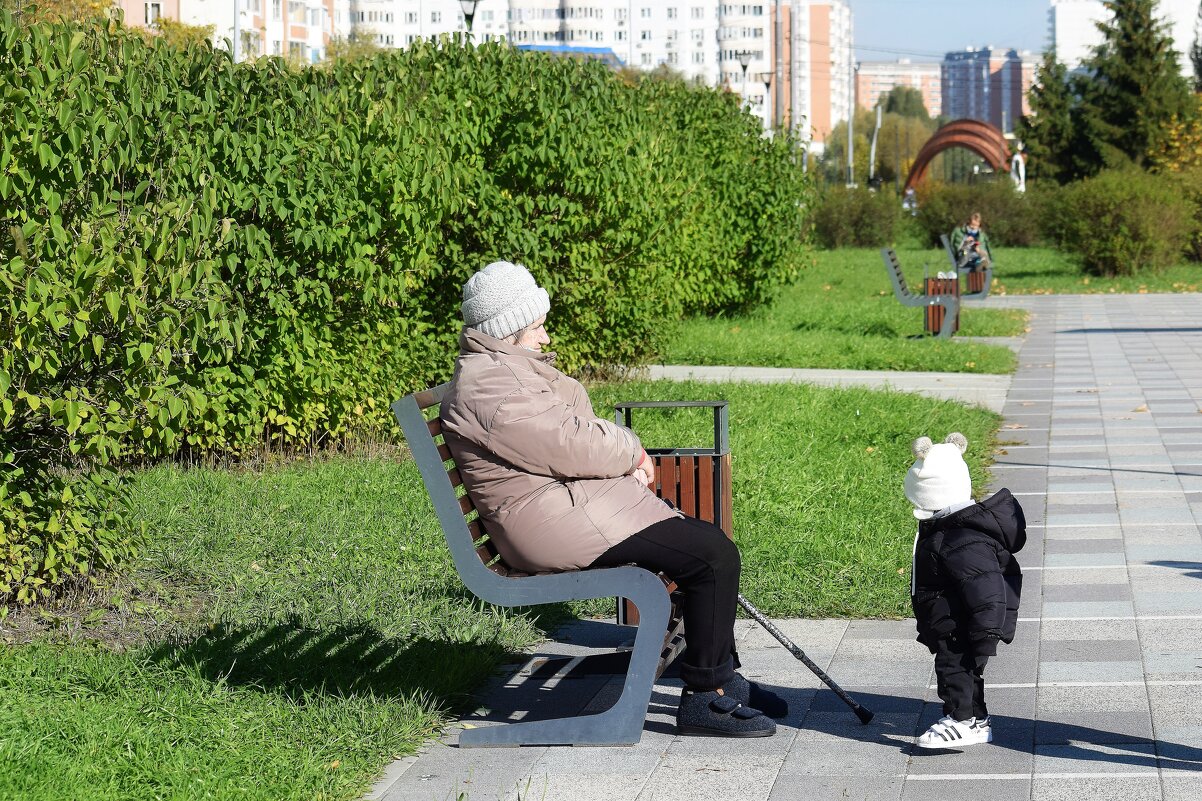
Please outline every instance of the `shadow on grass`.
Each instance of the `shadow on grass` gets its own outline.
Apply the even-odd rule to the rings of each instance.
[[[442,708],[461,708],[477,685],[515,653],[486,635],[463,641],[387,636],[371,626],[346,626],[324,629],[306,628],[292,621],[262,626],[217,626],[190,642],[164,644],[152,653],[151,660],[168,668],[192,668],[212,682],[282,693],[298,703],[314,694],[342,697],[369,695],[393,698],[425,697]]]

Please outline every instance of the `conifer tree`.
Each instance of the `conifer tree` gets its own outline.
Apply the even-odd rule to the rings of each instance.
[[[1195,93],[1202,92],[1202,3],[1200,3],[1198,13],[1196,17],[1194,29],[1194,40],[1190,52],[1190,57],[1193,69],[1193,86]]]
[[[1054,50],[1048,50],[1036,70],[1034,83],[1028,94],[1031,113],[1020,120],[1016,133],[1028,153],[1028,176],[1048,178],[1064,184],[1075,176],[1072,154],[1074,134],[1072,115],[1075,99],[1070,90],[1068,73],[1064,64],[1058,61]]]
[[[1166,130],[1175,115],[1180,119],[1190,116],[1192,104],[1189,83],[1180,75],[1178,56],[1173,50],[1167,24],[1159,17],[1156,0],[1106,0],[1105,7],[1114,15],[1109,21],[1098,23],[1105,39],[1084,65],[1086,74],[1076,79],[1074,85],[1080,98],[1073,115],[1075,131],[1073,153],[1076,173],[1091,175],[1104,168],[1133,163],[1139,166],[1163,147]]]

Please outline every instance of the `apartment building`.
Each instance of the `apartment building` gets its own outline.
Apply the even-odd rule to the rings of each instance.
[[[898,86],[910,87],[920,92],[928,114],[934,118],[943,113],[941,67],[939,62],[913,62],[904,58],[896,61],[859,62],[856,72],[856,95],[858,107],[866,109],[875,108],[882,98]]]
[[[1019,119],[1030,112],[1027,94],[1033,82],[1038,60],[1037,56],[1027,51],[1001,50],[988,46],[980,49],[971,47],[946,54],[941,66],[942,102],[944,115],[952,119],[968,118],[990,122],[1006,133],[1011,133]]]
[[[331,39],[346,36],[350,29],[350,0],[117,0],[116,5],[122,8],[126,25],[153,28],[161,17],[193,25],[214,27],[213,42],[218,46],[228,43],[240,61],[267,55],[285,56],[308,63],[316,63],[324,58]]]
[[[1102,0],[1051,0],[1048,16],[1049,41],[1055,49],[1058,59],[1071,70],[1079,69],[1084,61],[1092,55],[1094,48],[1102,43],[1103,37],[1096,25],[1108,19],[1110,15]],[[1157,7],[1162,19],[1168,26],[1168,32],[1173,40],[1173,46],[1177,53],[1182,74],[1188,77],[1193,74],[1189,53],[1198,37],[1197,22],[1199,7],[1197,0],[1159,0]]]

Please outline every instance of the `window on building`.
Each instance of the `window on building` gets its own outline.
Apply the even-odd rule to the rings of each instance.
[[[704,7],[691,7],[691,19],[704,19]]]
[[[431,24],[441,24],[441,12],[435,11],[431,13]]]
[[[649,53],[641,53],[641,64],[646,66],[647,65],[651,65],[652,61],[652,55]]]
[[[302,42],[291,41],[293,42],[289,42],[289,56],[301,60],[305,60],[307,56],[307,46]]]
[[[620,9],[615,9],[615,19],[618,21],[623,21],[627,19],[627,9],[623,8],[618,8]]]
[[[678,54],[675,52],[669,52],[666,59],[667,63],[672,64],[678,64]]]
[[[652,38],[652,32],[648,30],[640,31],[640,41],[650,41]]]
[[[278,56],[282,54],[281,46],[282,48],[281,41],[277,40],[273,42],[273,55]]]
[[[650,18],[652,15],[652,9],[644,6],[641,10],[641,18]]]
[[[669,7],[667,10],[667,19],[677,19],[677,9],[674,7]]]
[[[405,20],[406,24],[418,24],[419,20],[418,12],[406,12],[405,16]]]
[[[277,21],[281,19],[281,0],[272,0],[272,18]]]
[[[615,41],[625,41],[627,37],[626,36],[626,31],[622,30],[615,31]]]
[[[144,7],[145,9],[145,25],[153,25],[157,22],[161,15],[161,4],[157,2],[147,2]]]
[[[703,42],[704,38],[704,29],[692,29],[691,34],[693,40],[699,43]]]
[[[692,55],[692,59],[694,64],[705,64],[705,53],[702,51],[699,52],[694,52]]]
[[[490,10],[485,10],[487,11],[482,12],[482,17],[483,21],[488,22],[492,22],[494,19],[494,11]]]

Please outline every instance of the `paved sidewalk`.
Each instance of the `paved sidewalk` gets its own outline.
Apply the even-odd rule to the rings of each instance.
[[[740,620],[740,652],[748,675],[785,693],[792,711],[774,738],[748,741],[676,737],[672,723],[679,681],[663,680],[655,689],[642,742],[631,748],[543,748],[458,750],[454,730],[417,756],[394,764],[369,797],[375,799],[615,799],[619,801],[721,798],[730,801],[853,799],[1202,799],[1202,424],[1202,422],[1202,309],[1197,296],[1044,296],[1021,301],[1034,315],[1003,409],[1005,420],[992,489],[1007,485],[1027,509],[1030,539],[1020,557],[1026,575],[1018,637],[986,669],[996,743],[949,753],[915,751],[912,738],[939,716],[929,653],[913,641],[913,621],[787,620],[780,626],[841,684],[878,715],[863,727],[837,699],[767,634]],[[496,682],[474,719],[482,726],[523,709],[535,714],[553,686],[557,700],[567,694],[582,709],[602,709],[613,697],[618,683],[601,675],[575,677],[551,656],[583,654],[588,646],[615,645],[623,632],[603,623],[581,621],[569,627],[567,643],[546,644],[528,665]]]

